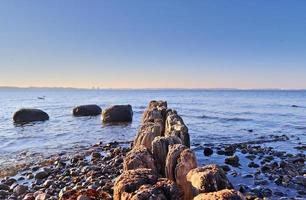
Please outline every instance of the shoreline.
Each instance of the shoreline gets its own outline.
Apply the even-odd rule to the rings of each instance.
[[[259,172],[255,169],[260,169],[267,164],[269,159],[279,163],[277,168],[281,169],[288,160],[296,160],[296,162],[290,162],[288,166],[292,169],[303,166],[306,159],[305,155],[294,155],[283,152],[276,151],[269,148],[262,148],[260,145],[264,142],[256,141],[251,141],[247,142],[228,145],[196,145],[192,148],[194,152],[205,151],[207,147],[213,151],[213,155],[222,157],[222,159],[234,154],[237,155],[242,165],[246,165],[243,160],[246,156],[248,159],[248,164],[255,162],[257,157],[267,161],[259,166],[254,165],[254,172],[247,174],[240,174],[237,171],[238,167],[245,168],[245,166],[241,166],[234,167],[228,164],[220,165],[232,181],[232,177],[239,177],[243,180],[252,178],[258,182],[254,183],[258,187],[253,187],[243,182],[239,183],[233,182],[234,188],[246,195],[249,199],[262,198],[266,195],[268,199],[275,199],[305,198],[306,194],[303,191],[304,179],[293,180],[287,179],[283,184],[280,178],[282,174],[267,170],[263,176],[259,176]],[[28,187],[26,192],[31,200],[31,196],[41,194],[38,190],[45,189],[47,182],[54,181],[53,175],[59,173],[64,176],[64,171],[51,172],[52,176],[45,179],[36,179],[34,175],[41,171],[46,171],[64,168],[66,172],[73,169],[87,167],[92,169],[91,173],[94,173],[94,169],[98,166],[106,168],[111,167],[112,171],[104,171],[112,178],[105,182],[106,186],[103,189],[103,193],[108,199],[112,199],[113,191],[112,187],[114,183],[114,178],[121,174],[123,170],[123,160],[126,154],[130,149],[131,142],[114,142],[103,144],[102,142],[94,144],[79,151],[72,153],[56,154],[37,163],[32,163],[21,165],[14,171],[15,175],[11,174],[1,178],[0,189],[4,183],[10,183],[10,187],[19,184]],[[61,191],[63,193],[76,186],[72,183],[73,187],[67,187],[63,190],[56,189],[52,192],[47,190],[49,199],[57,199]],[[0,197],[14,195],[14,190],[5,192],[0,191]],[[279,187],[283,187],[283,191],[275,191],[275,184],[272,184],[273,181],[278,181]],[[286,187],[294,191],[294,187],[299,188],[295,193],[286,194]],[[74,160],[80,160],[80,165],[70,162]],[[276,177],[275,180],[269,180],[269,175]],[[74,188],[76,192],[84,186]],[[211,155],[203,155],[204,158],[210,158]],[[304,174],[295,174],[300,178]],[[95,184],[92,182],[87,182],[86,185]],[[86,176],[86,174],[78,174],[78,176]],[[73,173],[67,176],[73,178]],[[121,156],[116,156],[115,151]],[[37,185],[41,187],[34,189]],[[284,138],[277,138],[283,141]],[[274,154],[271,158],[270,154]]]

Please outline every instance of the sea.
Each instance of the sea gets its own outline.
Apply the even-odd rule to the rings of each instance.
[[[151,100],[167,100],[169,108],[177,110],[188,127],[191,140],[191,148],[196,150],[198,145],[217,144],[228,144],[260,140],[266,137],[287,135],[290,139],[286,141],[262,143],[262,145],[271,146],[279,150],[293,153],[297,151],[294,147],[306,143],[306,90],[246,90],[226,89],[222,90],[204,89],[120,89],[91,90],[83,89],[29,88],[24,89],[16,88],[1,88],[0,93],[0,167],[5,167],[23,162],[35,161],[62,152],[74,152],[99,142],[107,143],[112,141],[125,142],[133,141],[139,127],[143,111]],[[116,104],[131,104],[133,109],[133,123],[116,125],[106,125],[102,123],[101,116],[91,117],[74,117],[71,112],[76,105],[97,104],[103,109]],[[50,120],[43,122],[38,122],[21,125],[14,124],[12,118],[14,113],[21,108],[40,108],[49,114]],[[199,159],[205,162],[203,152],[196,152]]]

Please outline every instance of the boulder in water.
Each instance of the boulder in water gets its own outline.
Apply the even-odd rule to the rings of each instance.
[[[107,123],[116,122],[131,122],[132,120],[133,115],[132,106],[130,105],[114,105],[104,110],[102,114],[103,118],[103,122]]]
[[[97,105],[91,104],[93,105],[84,105],[78,106],[73,109],[73,115],[78,117],[79,116],[96,116],[101,114],[102,110],[102,109]]]
[[[44,121],[49,119],[49,117],[47,113],[39,109],[21,109],[14,113],[13,119],[15,123],[25,123],[37,121]]]

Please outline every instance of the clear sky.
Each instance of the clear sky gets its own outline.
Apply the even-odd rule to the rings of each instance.
[[[8,0],[0,2],[0,86],[26,86],[77,87],[138,88],[293,88],[306,88],[306,0],[195,0],[187,1],[153,0],[126,0],[122,1],[96,0],[54,0],[20,1]]]

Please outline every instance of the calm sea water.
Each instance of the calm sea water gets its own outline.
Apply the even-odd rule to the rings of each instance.
[[[150,100],[155,99],[167,100],[169,108],[176,109],[181,115],[189,128],[192,144],[199,143],[203,144],[212,143],[220,144],[227,143],[234,143],[253,140],[269,135],[281,135],[285,134],[290,137],[298,138],[301,140],[293,139],[285,142],[269,144],[281,150],[291,151],[298,142],[306,143],[306,91],[278,91],[204,90],[82,90],[30,89],[0,89],[0,167],[18,162],[45,156],[64,151],[74,151],[100,141],[106,142],[115,141],[132,141],[139,125],[142,113]],[[104,108],[114,104],[132,104],[134,112],[133,122],[127,125],[113,126],[102,126],[101,117],[83,117],[77,118],[72,116],[72,107],[82,104],[97,104]],[[50,117],[49,121],[17,126],[13,124],[12,117],[14,112],[22,107],[38,108],[42,109],[48,113]],[[45,100],[38,99],[39,96],[45,96]],[[291,107],[295,104],[299,107]],[[250,128],[254,132],[249,132]]]

